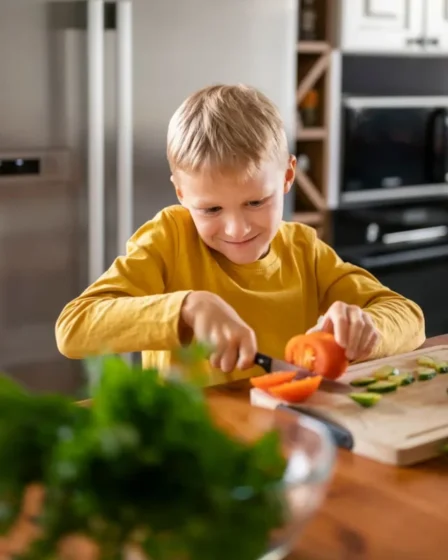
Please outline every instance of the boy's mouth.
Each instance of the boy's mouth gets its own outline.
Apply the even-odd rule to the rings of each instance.
[[[243,246],[248,244],[254,240],[258,237],[258,233],[257,235],[251,237],[246,240],[238,241],[223,240],[225,243],[236,246]]]

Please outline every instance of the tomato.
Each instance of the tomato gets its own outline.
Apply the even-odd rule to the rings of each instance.
[[[303,401],[310,397],[318,388],[323,377],[317,375],[279,385],[269,388],[268,391],[271,395],[279,399],[294,403]]]
[[[314,333],[297,335],[289,340],[285,349],[285,359],[290,363],[308,369],[317,374],[330,379],[335,379],[341,376],[346,370],[349,363],[346,357],[344,348],[337,344],[332,334],[323,332],[312,332]]]
[[[287,371],[283,372],[274,372],[269,374],[258,376],[252,377],[249,382],[255,387],[265,390],[277,385],[292,381],[296,374],[296,372],[292,371]]]

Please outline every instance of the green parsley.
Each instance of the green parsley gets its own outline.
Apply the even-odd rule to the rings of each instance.
[[[157,371],[129,365],[118,357],[107,357],[89,363],[92,403],[91,407],[81,407],[64,395],[32,395],[6,377],[0,378],[0,531],[5,534],[16,519],[26,487],[34,482],[45,487],[44,508],[38,520],[43,536],[21,560],[39,560],[55,558],[57,544],[66,536],[76,533],[92,538],[100,547],[102,560],[122,559],[125,546],[136,545],[152,560],[172,559],[255,560],[267,550],[271,531],[284,523],[286,512],[282,482],[286,462],[281,453],[278,433],[272,432],[251,444],[233,438],[215,426],[200,387],[192,381],[161,379]],[[179,359],[192,373],[194,380],[195,357],[202,357],[204,350],[195,345],[179,354]]]

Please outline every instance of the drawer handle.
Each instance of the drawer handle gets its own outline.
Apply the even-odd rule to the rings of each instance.
[[[418,45],[423,46],[425,42],[425,39],[422,37],[417,37],[413,38],[408,38],[406,42],[407,42],[407,45],[414,45],[414,44]]]

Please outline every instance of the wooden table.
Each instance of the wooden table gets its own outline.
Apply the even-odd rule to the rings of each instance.
[[[398,468],[380,464],[344,451],[339,450],[334,474],[326,500],[298,540],[296,549],[287,560],[448,560],[448,458],[435,460],[410,468]],[[28,517],[38,513],[42,490],[36,489],[28,498],[23,522],[19,522],[8,543],[0,547],[0,560],[11,560],[10,546],[19,546],[34,536],[35,530]],[[208,388],[207,393],[226,396],[249,401],[249,382],[243,381],[221,387]],[[69,542],[71,558],[81,558],[87,560],[95,556],[86,556],[86,543],[82,541],[76,544]],[[428,347],[448,343],[448,335],[429,340],[423,345]],[[79,555],[75,556],[76,546],[80,546]]]
[[[334,476],[326,500],[299,540],[296,551],[287,560],[448,560],[448,459],[441,458],[410,468],[398,468],[380,464],[352,454],[347,451],[339,450]],[[212,393],[226,394],[248,400],[249,385],[243,381],[225,387],[210,389]],[[428,339],[423,346],[428,347],[448,343],[448,335]]]

